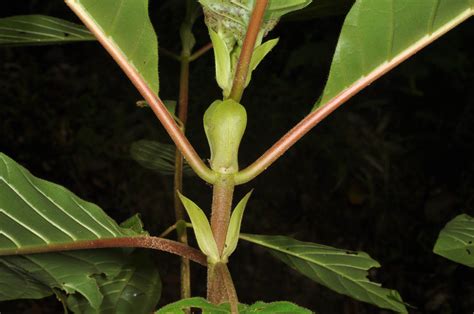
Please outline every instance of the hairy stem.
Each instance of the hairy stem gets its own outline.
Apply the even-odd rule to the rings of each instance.
[[[161,99],[150,88],[143,78],[128,60],[118,47],[113,44],[108,37],[82,7],[74,1],[66,0],[67,4],[94,35],[121,68],[137,89],[147,102],[169,135],[181,152],[188,163],[198,176],[207,182],[212,184],[217,174],[206,165],[189,142],[166,108]]]
[[[84,240],[66,243],[51,244],[39,247],[25,248],[20,248],[8,250],[2,250],[1,255],[17,255],[65,251],[89,249],[108,248],[134,247],[145,248],[163,251],[185,257],[193,261],[202,265],[207,266],[207,261],[205,255],[198,250],[181,243],[174,241],[157,237],[147,236],[142,237],[135,237],[113,238],[88,240]]]
[[[221,175],[216,182],[213,187],[212,209],[211,216],[211,227],[217,246],[220,255],[221,256],[225,245],[225,241],[229,224],[231,211],[234,188],[233,176]]]
[[[225,241],[229,224],[234,187],[233,176],[221,175],[216,181],[213,188],[212,210],[211,217],[211,227],[217,246],[220,255],[221,255],[225,246]],[[228,297],[225,291],[225,284],[223,276],[216,266],[218,264],[208,264],[207,296],[210,302],[217,304],[228,301]]]
[[[215,304],[221,304],[219,303],[229,302],[231,307],[231,313],[238,313],[238,298],[234,284],[226,263],[219,262],[208,266],[208,292],[207,297],[209,301]]]
[[[255,46],[255,44],[263,19],[264,14],[269,0],[258,0],[256,3],[251,16],[237,65],[232,87],[229,97],[239,103],[240,103],[245,88],[245,84],[249,69],[250,62],[252,57]]]

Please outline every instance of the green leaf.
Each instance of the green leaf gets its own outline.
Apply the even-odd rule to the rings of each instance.
[[[3,18],[0,18],[0,45],[7,46],[38,45],[55,44],[76,42],[83,41],[94,41],[95,37],[83,26],[53,17],[41,15],[21,15]]]
[[[224,38],[228,46],[229,50],[233,50],[234,43],[241,45],[245,35],[252,11],[257,0],[243,0],[239,1],[229,0],[199,0],[203,8],[206,19],[207,26]],[[286,14],[304,8],[313,1],[311,0],[270,0],[266,9],[263,22],[261,28],[261,37],[272,29],[278,22],[279,18]]]
[[[199,0],[203,8],[205,16],[205,22],[208,27],[214,49],[216,69],[216,79],[223,92],[225,98],[229,95],[231,88],[241,48],[247,29],[252,11],[256,2],[253,0],[236,1],[232,0]],[[259,51],[253,55],[253,65],[250,66],[252,71],[263,58],[276,44],[275,40],[271,40],[264,45],[260,45],[264,36],[276,25],[280,17],[285,14],[302,8],[308,5],[313,0],[270,0],[265,12],[264,19],[259,33],[256,40],[256,49],[260,47]],[[246,82],[247,86],[250,80],[250,74]]]
[[[88,240],[137,236],[142,235],[133,230],[121,227],[97,206],[81,199],[63,187],[35,177],[27,170],[5,155],[0,152],[0,255],[29,253],[37,249],[46,248]]]
[[[108,278],[96,273],[95,278],[100,291],[104,298],[98,310],[95,310],[90,304],[84,296],[80,295],[71,295],[68,299],[68,306],[73,312],[82,313],[98,313],[102,314],[129,313],[149,313],[154,310],[159,300],[162,288],[159,274],[150,257],[144,250],[128,256],[125,256],[126,260],[119,261],[121,268],[117,275],[112,278]]]
[[[226,314],[231,313],[229,303],[217,305],[210,303],[205,298],[193,297],[195,298],[184,299],[168,305],[158,310],[155,314],[165,314],[174,313],[172,314],[186,313],[186,309],[193,308],[197,308],[201,309],[203,314]],[[259,301],[252,305],[239,304],[239,314],[262,313],[268,313],[266,314],[279,313],[306,314],[315,313],[306,309],[305,309],[290,302],[284,301],[280,301],[269,303]]]
[[[223,91],[224,96],[228,96],[230,92],[232,85],[232,77],[231,66],[230,53],[223,39],[216,33],[212,29],[208,29],[213,46],[214,55],[216,72],[216,80],[219,86]]]
[[[138,253],[132,253],[132,250],[110,249],[35,254],[18,256],[20,254],[60,249],[97,239],[124,238],[146,235],[141,222],[137,216],[132,217],[120,226],[95,205],[81,199],[63,187],[35,177],[27,170],[0,152],[0,270],[2,277],[0,288],[0,300],[8,300],[22,298],[40,298],[51,295],[60,290],[69,295],[68,302],[75,302],[82,307],[89,307],[101,313],[109,311],[98,311],[103,308],[115,307],[118,313],[134,299],[143,301],[134,313],[146,313],[152,310],[158,300],[161,288],[158,273],[151,262]],[[110,290],[118,285],[122,286],[123,293]],[[125,293],[133,291],[131,295]]]
[[[21,256],[5,256],[0,259],[0,270],[2,274],[0,289],[0,300],[24,299],[29,298],[37,299],[52,295],[59,292],[67,295],[67,304],[70,309],[79,313],[149,313],[154,309],[159,299],[161,291],[161,284],[158,272],[151,259],[143,252],[135,251],[131,253],[121,249],[102,249],[27,255]]]
[[[142,221],[140,218],[140,214],[136,214],[131,217],[121,223],[120,222],[120,227],[131,230],[137,234],[142,234],[140,235],[146,236],[150,234],[148,232],[144,230],[144,226]]]
[[[274,39],[269,40],[255,48],[253,53],[252,56],[249,67],[249,72],[246,79],[246,83],[245,86],[248,86],[249,82],[250,82],[252,73],[268,53],[275,47],[279,40],[278,38]]]
[[[470,267],[474,267],[474,218],[465,214],[463,214],[456,217],[448,223],[441,231],[434,247],[433,252],[448,259]]]
[[[210,261],[210,263],[214,263],[220,260],[220,255],[208,220],[205,214],[199,207],[199,206],[189,199],[184,196],[178,191],[179,196],[191,220],[196,239],[199,247],[203,253],[207,256]]]
[[[303,242],[284,236],[267,236],[261,235],[241,234],[241,239],[254,243],[269,249],[273,256],[281,260],[292,268],[311,279],[339,293],[344,294],[361,301],[373,304],[379,307],[393,310],[402,313],[407,313],[407,310],[399,294],[394,290],[382,288],[380,284],[372,282],[367,278],[368,274],[368,270],[374,267],[380,267],[379,263],[371,258],[368,254],[361,252],[348,251],[313,243]]]
[[[474,4],[472,0],[415,0],[357,0],[345,20],[333,59],[328,79],[321,98],[313,109],[323,105],[347,89],[360,85],[364,86],[370,84],[363,79],[375,79],[394,66],[474,14]]]
[[[103,37],[108,43],[119,49],[123,56],[139,73],[154,92],[158,93],[159,89],[158,72],[158,41],[149,17],[148,10],[148,0],[66,0],[66,3],[77,12],[80,12],[92,20],[93,26],[98,28],[99,36]]]
[[[226,237],[224,250],[223,251],[223,258],[226,259],[234,252],[237,246],[239,238],[242,220],[245,208],[248,201],[253,191],[251,191],[245,195],[243,199],[239,202],[232,213]]]
[[[140,140],[131,144],[130,151],[132,158],[136,161],[143,167],[157,172],[163,175],[173,175],[175,170],[175,155],[176,149],[174,145],[160,143],[160,142],[148,140]],[[193,176],[194,172],[185,161],[183,168],[183,173],[188,176]]]

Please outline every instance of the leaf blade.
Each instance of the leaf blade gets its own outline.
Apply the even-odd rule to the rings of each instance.
[[[179,198],[180,198],[191,220],[196,239],[199,247],[203,253],[207,256],[210,261],[210,263],[214,263],[220,260],[219,252],[208,220],[205,214],[199,206],[189,199],[184,196],[178,191]]]
[[[93,31],[96,36],[100,36],[107,44],[115,48],[142,77],[150,88],[158,95],[159,90],[158,67],[158,41],[154,30],[148,15],[148,0],[104,0],[100,1],[92,0],[66,0],[66,2],[74,11],[82,16],[87,16],[96,31]]]
[[[223,258],[226,259],[234,252],[237,246],[240,233],[241,225],[242,220],[245,208],[250,197],[253,191],[248,192],[242,200],[237,204],[231,216],[227,234],[226,236],[225,245],[223,252]]]
[[[353,252],[313,243],[299,241],[288,237],[280,236],[269,236],[245,234],[241,234],[241,239],[254,243],[269,249],[273,256],[279,259],[292,268],[311,279],[339,293],[347,295],[361,301],[373,304],[383,308],[390,309],[402,313],[407,313],[407,309],[397,291],[383,288],[378,284],[372,282],[367,278],[369,269],[373,267],[380,267],[380,264],[364,252]]]
[[[441,231],[435,244],[433,251],[435,253],[450,260],[460,263],[469,267],[474,268],[474,218],[465,214],[463,214],[456,217],[446,224],[446,225]]]
[[[313,110],[324,105],[347,92],[353,94],[397,65],[474,14],[474,5],[468,0],[462,0],[455,3],[444,0],[434,0],[425,0],[417,1],[403,0],[394,2],[386,0],[358,0],[353,6],[346,18],[336,48],[327,82],[320,99],[314,106]]]
[[[0,18],[0,46],[43,45],[87,41],[95,41],[95,37],[83,26],[61,19],[49,16],[41,15],[20,15],[3,18]]]

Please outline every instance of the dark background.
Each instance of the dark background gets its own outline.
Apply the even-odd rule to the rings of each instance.
[[[414,306],[410,313],[472,313],[474,309],[474,271],[433,254],[432,249],[439,231],[449,220],[461,213],[474,214],[474,47],[472,43],[474,23],[471,19],[442,38],[359,94],[319,125],[256,180],[236,189],[236,200],[255,187],[243,224],[243,232],[288,235],[301,240],[367,252],[382,264],[382,268],[371,271],[372,278],[399,291],[405,301]],[[172,179],[143,169],[130,158],[129,149],[131,142],[144,138],[170,142],[150,110],[136,107],[135,102],[141,98],[115,64],[96,42],[57,46],[0,48],[0,149],[38,176],[65,186],[87,200],[95,202],[119,222],[139,211],[150,233],[158,234],[173,223]],[[322,90],[343,19],[340,15],[311,20],[281,22],[269,37],[280,37],[280,42],[254,73],[251,86],[246,90],[243,101],[248,111],[249,123],[241,149],[241,166],[248,165],[308,112]],[[231,260],[230,267],[242,302],[290,300],[321,313],[388,313],[336,294],[289,269],[262,250],[242,242]],[[204,109],[221,95],[215,83],[212,52],[191,65],[189,138],[202,157],[209,157],[201,120]],[[150,6],[161,46],[177,53],[181,48],[177,37],[181,15],[176,1],[157,1]],[[37,13],[77,20],[61,1],[0,1],[0,16]],[[156,255],[164,287],[160,306],[178,299],[178,258],[161,253]],[[61,305],[52,298],[38,301],[15,301],[0,303],[1,313],[62,313]],[[177,99],[179,64],[164,56],[160,56],[161,98]],[[184,193],[204,208],[210,207],[211,188],[196,178],[186,178]],[[193,265],[193,293],[205,295],[205,269]],[[195,27],[199,47],[208,42],[205,26],[201,20]]]

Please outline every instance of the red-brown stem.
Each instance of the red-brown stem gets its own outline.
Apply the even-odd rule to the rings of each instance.
[[[240,103],[243,93],[251,59],[253,54],[257,37],[259,33],[265,11],[269,0],[258,0],[255,5],[249,23],[236,69],[232,87],[229,97],[230,98]]]
[[[195,52],[189,57],[189,61],[191,62],[199,58],[200,57],[212,48],[212,43],[209,43],[199,49]]]
[[[182,124],[183,131],[184,133],[187,120],[189,92],[189,52],[183,50],[181,56],[179,93],[178,106],[178,118]],[[178,191],[183,193],[183,157],[179,149],[176,149],[175,158],[174,187],[174,202],[176,222],[185,220],[185,215],[183,205],[179,198]],[[186,299],[191,297],[191,272],[189,259],[182,257],[180,265],[180,289],[181,299]],[[178,241],[185,244],[188,243],[186,228],[178,228],[177,231]]]
[[[107,36],[103,33],[101,29],[88,14],[84,11],[80,5],[73,1],[65,0],[68,5],[94,35],[125,73],[140,93],[148,103],[157,117],[176,145],[180,150],[184,157],[199,177],[209,183],[213,183],[215,179],[216,175],[202,160],[196,152],[170,114],[159,97],[151,89],[140,74],[128,61],[119,48],[114,45],[112,41],[108,40]]]
[[[231,312],[232,313],[238,313],[238,298],[234,284],[231,275],[226,263],[221,263],[219,264],[218,265],[218,271],[221,277],[224,284],[225,290],[227,294],[227,298],[230,304]]]
[[[252,164],[235,175],[235,185],[242,184],[250,181],[264,171],[290,148],[300,139],[315,126],[344,103],[366,87],[416,53],[440,37],[448,31],[468,18],[472,15],[472,11],[468,11],[460,16],[454,21],[434,33],[429,37],[424,37],[396,57],[376,68],[366,76],[360,79],[318,109],[312,112],[302,120]]]
[[[211,227],[217,246],[220,255],[221,255],[225,246],[225,241],[229,224],[234,189],[233,176],[220,175],[214,184],[213,189],[212,209],[211,218]],[[225,292],[225,283],[221,273],[216,267],[216,265],[210,265],[208,267],[207,290],[207,297],[210,302],[217,304],[228,301],[228,296]],[[227,279],[231,281],[231,277]]]
[[[163,251],[185,257],[193,261],[202,265],[207,266],[207,260],[204,254],[203,254],[198,250],[181,243],[174,241],[150,236],[145,237],[137,237],[115,238],[104,239],[86,240],[67,243],[51,244],[39,247],[28,247],[6,250],[1,250],[0,255],[11,255],[43,253],[88,249],[111,248],[115,248],[126,247],[131,248],[135,247],[153,249]]]
[[[211,227],[217,246],[220,255],[221,256],[225,245],[225,241],[229,224],[233,197],[234,187],[233,177],[223,175],[217,179],[213,187],[212,209],[211,218]]]

